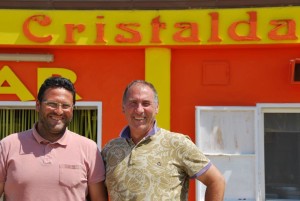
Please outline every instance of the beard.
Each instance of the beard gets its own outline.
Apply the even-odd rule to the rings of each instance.
[[[40,135],[46,139],[51,138],[51,139],[60,138],[65,132],[68,126],[72,119],[65,116],[59,116],[55,114],[48,114],[43,116],[41,113],[39,116],[38,126],[39,130],[38,131]]]

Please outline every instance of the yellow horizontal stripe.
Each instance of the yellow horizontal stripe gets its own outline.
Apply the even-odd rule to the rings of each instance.
[[[0,45],[37,45],[96,46],[102,47],[111,46],[159,46],[174,45],[178,46],[185,45],[197,46],[202,45],[274,44],[283,43],[299,43],[300,29],[300,7],[296,6],[294,7],[256,8],[220,9],[167,10],[149,10],[145,11],[139,10],[132,11],[124,10],[120,11],[110,10],[90,10],[86,11],[72,10],[22,10],[6,9],[0,10]],[[249,40],[249,33],[253,34],[260,40]],[[250,14],[251,12],[253,16],[251,19]]]

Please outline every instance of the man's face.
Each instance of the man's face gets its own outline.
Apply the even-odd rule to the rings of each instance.
[[[140,84],[135,84],[128,89],[127,98],[123,106],[123,111],[128,122],[132,136],[133,135],[145,136],[151,129],[155,120],[155,117],[158,112],[158,104],[154,102],[154,94],[152,90],[147,86]]]
[[[45,91],[44,97],[42,102],[37,101],[36,105],[36,109],[39,113],[38,131],[44,138],[49,140],[51,139],[60,138],[71,121],[73,116],[73,98],[72,93],[63,88],[50,88]]]

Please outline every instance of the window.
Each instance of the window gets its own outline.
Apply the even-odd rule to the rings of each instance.
[[[215,164],[225,177],[226,183],[225,200],[257,200],[257,171],[256,128],[256,107],[196,107],[196,143],[208,158]],[[197,183],[197,200],[200,201],[204,200],[205,186],[198,182]]]
[[[300,200],[300,112],[300,104],[257,104],[256,107],[196,107],[196,143],[213,163],[220,169],[226,180],[225,200],[255,200],[260,201]],[[204,200],[204,193],[205,187],[197,181],[197,200]]]
[[[13,133],[29,129],[31,129],[33,125],[38,119],[38,115],[35,109],[35,102],[16,102],[12,101],[2,102],[0,100],[0,137],[1,139],[10,134]],[[101,102],[77,102],[74,109],[74,113],[72,121],[69,126],[68,129],[84,136],[93,140],[97,143],[99,148],[101,148],[101,114],[102,110],[101,106]]]
[[[260,150],[264,153],[260,161],[263,166],[261,166],[262,173],[264,173],[261,178],[264,184],[262,187],[264,200],[300,200],[300,175],[299,171],[300,165],[300,146],[299,148],[300,140],[300,104],[271,104],[269,105],[259,105],[261,118],[259,122],[261,123],[260,135]]]
[[[291,79],[291,83],[294,84],[299,84],[300,82],[300,59],[298,58],[299,59],[294,59],[290,61],[290,65]]]

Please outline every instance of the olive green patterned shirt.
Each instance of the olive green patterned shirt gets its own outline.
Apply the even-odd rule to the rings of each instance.
[[[102,151],[102,155],[106,166],[106,184],[111,201],[183,201],[188,200],[188,195],[189,179],[197,177],[207,170],[211,165],[209,161],[192,141],[185,135],[171,132],[164,129],[159,129],[154,135],[149,135],[135,145],[130,138],[120,137],[109,142]]]

